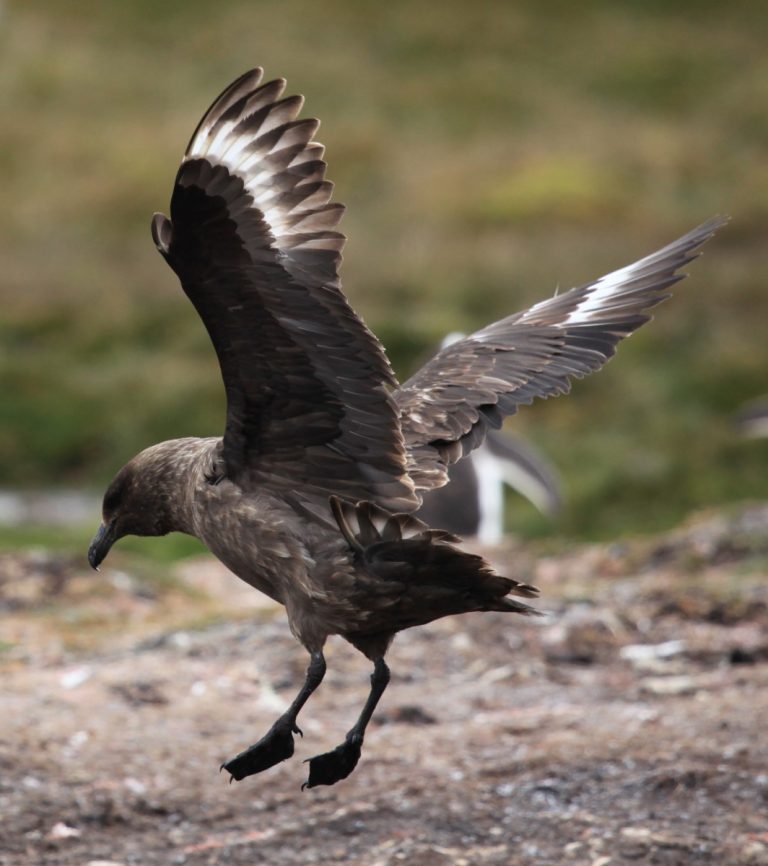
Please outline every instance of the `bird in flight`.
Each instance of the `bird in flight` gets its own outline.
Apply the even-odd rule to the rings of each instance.
[[[285,606],[291,630],[311,655],[306,679],[290,706],[259,741],[222,765],[236,781],[271,767],[293,755],[298,714],[325,674],[324,643],[330,635],[341,635],[373,663],[370,692],[359,717],[338,748],[310,759],[307,787],[333,784],[351,774],[359,759],[366,727],[390,678],[385,656],[396,632],[449,615],[472,611],[536,612],[526,601],[538,594],[537,588],[496,573],[482,558],[460,549],[457,538],[412,516],[425,492],[445,484],[448,467],[477,446],[522,404],[569,391],[570,381],[600,368],[613,354],[618,342],[650,319],[648,310],[664,299],[698,249],[725,221],[717,217],[636,263],[502,319],[445,348],[405,383],[398,383],[380,343],[348,303],[337,276],[345,237],[337,229],[344,207],[332,202],[322,145],[314,141],[318,120],[298,118],[303,98],[283,95],[285,80],[262,83],[261,68],[237,78],[214,102],[195,129],[176,177],[168,216],[154,214],[152,238],[202,319],[216,351],[227,396],[224,437],[176,439],[145,448],[119,471],[104,494],[101,525],[88,551],[89,563],[97,569],[114,543],[125,535],[158,536],[177,531],[197,536],[237,576]]]

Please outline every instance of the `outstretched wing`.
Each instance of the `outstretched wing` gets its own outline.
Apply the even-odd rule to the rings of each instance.
[[[647,310],[669,297],[668,288],[685,276],[677,271],[697,256],[696,250],[728,220],[720,217],[708,221],[673,243],[639,261],[590,283],[549,299],[499,321],[442,350],[396,392],[395,399],[401,414],[401,423],[409,453],[409,472],[418,490],[440,487],[447,482],[447,466],[482,443],[489,428],[499,428],[504,416],[514,413],[520,405],[569,391],[571,380],[599,369],[614,354],[617,343],[651,318]]]
[[[390,389],[397,384],[381,345],[347,303],[337,274],[345,237],[336,230],[344,206],[330,202],[332,185],[325,177],[324,148],[312,139],[320,123],[313,119],[296,119],[304,100],[299,96],[281,98],[286,83],[281,79],[261,85],[262,70],[256,69],[242,76],[221,94],[201,120],[185,152],[172,195],[170,220],[156,213],[152,226],[154,241],[177,275],[208,330],[218,356],[227,396],[227,417],[223,445],[223,474],[241,484],[266,483],[307,492],[332,493],[355,500],[370,498],[394,510],[412,507],[416,497],[406,471],[405,449]]]

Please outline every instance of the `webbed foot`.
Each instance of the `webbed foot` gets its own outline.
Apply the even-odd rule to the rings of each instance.
[[[310,765],[308,781],[302,785],[302,790],[320,785],[332,785],[339,781],[348,777],[356,767],[361,754],[362,738],[358,737],[349,737],[343,743],[331,751],[308,759]]]
[[[266,735],[256,743],[221,765],[221,769],[225,770],[231,774],[233,780],[239,781],[246,777],[263,771],[291,757],[294,752],[294,733],[303,734],[295,723],[280,719],[272,727]]]

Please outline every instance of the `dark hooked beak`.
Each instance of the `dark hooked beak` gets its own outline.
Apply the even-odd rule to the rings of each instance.
[[[89,563],[94,570],[98,570],[99,566],[108,553],[111,547],[117,539],[115,528],[115,522],[107,524],[102,523],[88,550],[88,559]]]

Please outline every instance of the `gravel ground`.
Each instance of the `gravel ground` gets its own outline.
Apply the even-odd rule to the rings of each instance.
[[[753,506],[737,513],[700,515],[672,534],[630,543],[580,547],[553,557],[517,542],[491,553],[507,573],[537,582],[548,615],[539,622],[494,613],[451,618],[399,636],[389,656],[393,676],[354,775],[334,787],[300,791],[308,769],[300,761],[339,744],[367,694],[367,662],[339,640],[329,643],[329,675],[300,718],[304,733],[292,761],[232,785],[218,764],[261,736],[300,685],[307,657],[290,636],[283,614],[207,559],[185,564],[167,585],[152,585],[128,572],[88,573],[80,563],[45,554],[0,557],[4,696],[0,727],[0,865],[190,864],[360,864],[364,866],[463,866],[677,864],[768,864],[768,518],[768,507]]]

